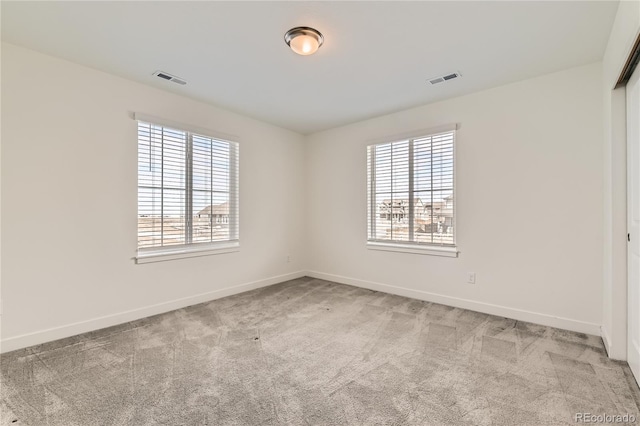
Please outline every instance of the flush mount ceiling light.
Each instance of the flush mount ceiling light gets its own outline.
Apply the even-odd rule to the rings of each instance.
[[[316,52],[323,43],[324,38],[320,32],[310,27],[297,27],[287,31],[284,37],[285,41],[294,52],[300,55],[310,55]]]

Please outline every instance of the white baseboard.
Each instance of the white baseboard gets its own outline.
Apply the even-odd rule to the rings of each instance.
[[[217,299],[251,290],[302,277],[306,275],[306,270],[291,273],[268,278],[230,287],[212,291],[136,309],[83,321],[4,339],[0,341],[0,353],[8,352],[26,347],[60,339],[120,324],[158,314]]]
[[[627,353],[626,340],[621,343],[619,341],[615,346],[609,331],[604,325],[601,328],[601,336],[608,356],[612,359],[620,361],[627,361]]]
[[[601,327],[601,332],[600,334],[602,338],[607,354],[611,359],[611,345],[610,343],[611,341],[608,333],[606,327],[602,326]]]
[[[602,336],[608,353],[610,349],[610,340],[606,330],[601,325],[560,317],[480,302],[396,286],[314,271],[298,271],[196,295],[119,313],[100,317],[89,320],[8,338],[0,341],[0,353],[3,353],[108,327],[232,295],[255,289],[306,276],[417,299],[533,323],[588,334]]]
[[[593,323],[586,322],[534,312],[491,304],[433,293],[385,284],[314,271],[307,271],[307,275],[311,277],[378,291],[451,306],[532,323],[588,334],[601,336],[601,325]]]

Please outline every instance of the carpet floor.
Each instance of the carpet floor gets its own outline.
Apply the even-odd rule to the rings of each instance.
[[[1,356],[0,424],[5,425],[431,425],[574,425],[577,413],[639,416],[639,391],[626,363],[608,360],[600,338],[310,278],[302,278],[110,328],[8,353]]]

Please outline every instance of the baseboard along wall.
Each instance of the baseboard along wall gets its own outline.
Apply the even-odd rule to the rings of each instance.
[[[306,276],[306,270],[276,276],[195,295],[127,311],[61,326],[0,340],[0,354],[31,346],[113,326],[197,304],[202,303],[286,281]]]
[[[540,313],[517,309],[459,298],[418,290],[342,276],[314,271],[307,271],[307,275],[311,277],[373,290],[426,301],[479,312],[537,324],[582,333],[601,336],[601,325]]]
[[[298,271],[292,273],[276,276],[200,294],[114,314],[0,340],[0,354],[19,349],[108,327],[194,305],[294,279],[306,276],[421,300],[518,320],[603,337],[605,348],[609,351],[607,334],[600,324],[591,323],[540,313],[506,307],[397,286],[315,271]]]

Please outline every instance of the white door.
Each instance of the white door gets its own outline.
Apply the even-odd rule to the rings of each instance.
[[[629,238],[628,247],[628,339],[627,360],[636,379],[640,384],[640,81],[640,67],[637,67],[626,87],[627,127],[627,217]]]

